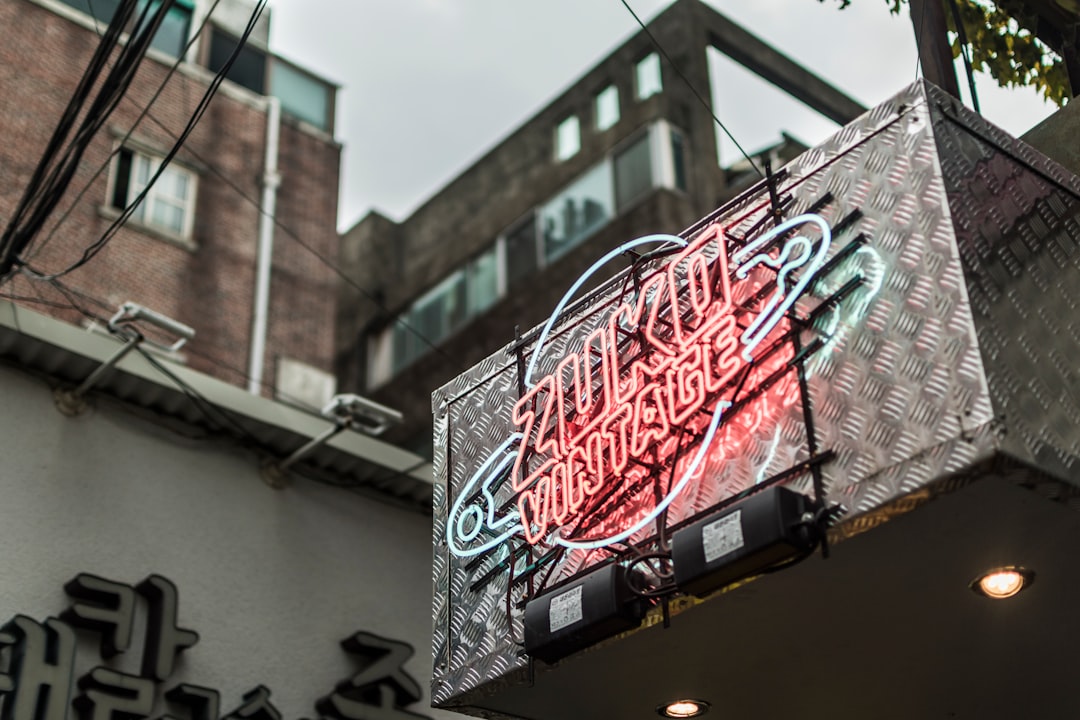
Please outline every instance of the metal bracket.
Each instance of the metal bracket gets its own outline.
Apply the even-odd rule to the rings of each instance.
[[[267,462],[259,469],[264,480],[271,488],[279,489],[287,485],[289,468],[340,433],[347,429],[373,436],[378,436],[394,425],[403,421],[403,415],[399,412],[358,395],[350,394],[341,394],[333,397],[320,413],[324,417],[333,421],[334,425],[304,444],[283,460]]]
[[[111,369],[130,352],[144,342],[169,352],[176,352],[195,336],[195,330],[191,327],[134,303],[126,301],[108,322],[107,327],[110,333],[126,341],[122,346],[91,373],[80,385],[73,389],[60,388],[54,391],[54,400],[61,413],[70,416],[77,416],[86,410],[85,394]],[[137,323],[145,323],[178,337],[171,345],[147,339],[137,327]]]

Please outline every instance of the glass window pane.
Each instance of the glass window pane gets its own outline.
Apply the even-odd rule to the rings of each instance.
[[[574,156],[580,149],[580,124],[577,115],[571,115],[565,119],[558,125],[556,133],[556,159],[562,161]]]
[[[422,298],[411,310],[407,321],[414,332],[433,344],[442,338],[446,331],[444,327],[441,296],[436,295],[430,297]]]
[[[535,216],[531,215],[507,233],[505,241],[506,247],[507,281],[512,292],[514,283],[534,273],[537,269],[536,224]]]
[[[266,66],[266,52],[254,47],[248,43],[241,49],[226,77],[230,80],[260,94],[264,94]],[[211,72],[219,72],[225,65],[238,44],[239,40],[215,28],[212,32],[208,68]]]
[[[187,199],[189,190],[189,176],[184,172],[180,172],[170,167],[162,177],[168,176],[171,180],[170,185],[170,190],[173,197],[179,200],[183,200]]]
[[[190,10],[174,4],[163,19],[151,42],[151,47],[175,57],[180,57],[187,43],[191,14]],[[155,0],[146,15],[146,21],[148,24],[152,16],[160,5],[160,0]],[[136,19],[140,18],[146,6],[146,0],[140,0],[135,15]]]
[[[639,61],[636,67],[636,91],[638,100],[643,100],[662,91],[662,81],[660,60],[658,55],[654,52]]]
[[[141,222],[145,222],[145,215],[146,201],[144,200],[138,203],[130,214],[130,218],[134,219]],[[134,194],[129,202],[135,198]]]
[[[331,90],[327,84],[302,71],[282,62],[275,61],[271,71],[271,94],[280,100],[283,111],[324,130],[330,130],[330,104]]]
[[[413,338],[413,333],[406,327],[404,323],[399,321],[393,327],[393,347],[392,372],[395,373],[404,368],[415,356],[415,354],[411,346]],[[403,322],[408,322],[409,318],[405,317]]]
[[[467,287],[468,295],[468,317],[473,317],[491,306],[498,299],[498,280],[496,251],[493,247],[470,263]]]
[[[596,129],[602,131],[614,126],[620,118],[619,96],[617,87],[611,84],[595,96]]]
[[[177,204],[181,204],[186,197],[186,189],[187,177],[183,172],[179,171],[173,167],[167,166],[154,184],[154,195],[164,198]]]
[[[78,10],[86,14],[95,19],[100,23],[106,24],[111,21],[120,3],[120,0],[60,0],[65,4]]]
[[[684,149],[684,137],[679,131],[671,130],[671,144],[673,168],[675,188],[685,191],[687,187],[686,171]]]
[[[623,151],[615,157],[614,164],[616,207],[621,210],[653,187],[649,134],[646,133],[632,145]]]
[[[136,192],[141,191],[149,181],[151,173],[151,160],[145,156],[139,155],[135,157],[135,165],[134,163],[135,173],[134,178],[137,188]]]
[[[131,216],[135,220],[179,236],[184,234],[188,229],[194,205],[195,177],[189,170],[175,166],[165,166],[153,184],[149,184],[157,170],[162,167],[160,159],[123,148],[118,154],[118,160],[115,167],[117,172],[113,190],[113,203],[115,207],[123,207],[145,191],[145,197],[134,210]]]
[[[593,232],[607,223],[614,213],[613,192],[610,165],[603,163],[581,177],[541,209],[540,213],[546,262],[551,262],[585,239]]]
[[[115,174],[112,198],[112,206],[121,209],[126,208],[129,201],[129,188],[131,181],[133,154],[130,150],[122,149],[118,152],[115,170]]]
[[[177,234],[182,234],[184,228],[183,223],[184,215],[183,208],[158,199],[153,203],[152,223]]]

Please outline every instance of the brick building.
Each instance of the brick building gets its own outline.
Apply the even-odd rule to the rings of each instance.
[[[17,274],[0,292],[75,323],[91,324],[84,311],[107,318],[122,302],[132,301],[194,327],[197,337],[183,349],[188,365],[235,384],[313,403],[332,391],[334,272],[301,243],[333,262],[338,240],[336,225],[340,146],[334,139],[335,86],[278,57],[268,50],[269,15],[263,14],[199,124],[133,216],[91,262],[59,279],[63,287]],[[226,0],[212,7],[210,0],[175,0],[127,94],[89,147],[62,202],[23,259],[41,273],[55,273],[69,266],[110,227],[175,142],[252,17],[253,1]],[[119,0],[0,0],[0,21],[6,40],[0,48],[0,84],[5,110],[0,116],[0,216],[6,225]],[[257,256],[260,240],[272,249],[264,349],[260,354],[255,321]],[[270,208],[276,200],[274,223],[261,217],[260,206]]]
[[[632,238],[656,232],[677,232],[752,183],[757,177],[745,161],[726,168],[719,167],[714,119],[693,93],[710,87],[709,49],[718,50],[832,121],[843,124],[864,111],[859,104],[698,0],[678,0],[651,22],[649,29],[693,87],[684,82],[644,31],[634,35],[399,224],[373,211],[344,235],[341,263],[355,283],[342,285],[339,298],[337,376],[341,387],[360,391],[405,413],[405,423],[387,436],[425,453],[430,445],[431,391],[513,339],[516,326],[522,333],[544,320],[576,277],[607,251]],[[774,168],[794,157],[804,147],[785,135],[759,154],[772,157]]]

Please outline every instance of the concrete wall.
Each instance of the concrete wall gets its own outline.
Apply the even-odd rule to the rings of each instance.
[[[162,715],[161,693],[183,681],[220,690],[222,715],[241,705],[241,695],[261,684],[272,690],[271,701],[285,719],[317,716],[313,703],[361,668],[337,644],[361,629],[412,644],[417,652],[405,667],[426,695],[409,710],[441,719],[455,715],[427,710],[426,690],[430,674],[430,519],[302,479],[283,490],[272,490],[259,479],[256,457],[231,445],[165,428],[144,412],[98,397],[95,410],[74,419],[58,413],[47,383],[11,366],[0,366],[0,451],[4,459],[0,474],[0,520],[6,539],[0,563],[0,624],[21,613],[42,621],[72,605],[62,586],[80,572],[134,585],[154,572],[172,580],[179,589],[178,625],[198,632],[202,639],[179,657],[174,675],[159,685],[154,717]],[[100,659],[95,633],[79,631],[76,679],[96,664],[138,674],[145,610],[139,606],[132,649],[108,662]]]
[[[178,243],[129,224],[85,267],[63,278],[64,283],[89,297],[79,303],[94,314],[109,316],[121,302],[132,300],[197,328],[197,337],[188,350],[191,366],[236,384],[243,384],[248,361],[266,124],[263,99],[227,81],[175,160],[199,175],[192,242]],[[28,0],[0,0],[0,27],[5,27],[5,42],[0,48],[0,86],[6,111],[0,115],[0,219],[10,217],[79,78],[99,42],[94,30],[72,19],[79,13]],[[94,177],[168,74],[167,57],[156,54],[144,61],[127,95],[89,148],[54,219],[58,218],[83,188],[87,192],[48,243],[51,221],[30,253],[33,267],[52,272],[65,268],[106,231],[116,214],[109,206],[109,170]],[[273,377],[273,358],[283,354],[328,371],[332,366],[335,273],[281,229],[276,230],[266,377]],[[332,263],[336,261],[336,220],[340,146],[330,138],[286,120],[282,129],[278,220]],[[183,129],[207,87],[211,76],[202,68],[187,66],[175,73],[131,137],[142,149],[164,155]],[[8,293],[59,304],[60,308],[34,301],[34,306],[75,323],[86,320],[67,298],[48,285],[19,278],[5,288]]]

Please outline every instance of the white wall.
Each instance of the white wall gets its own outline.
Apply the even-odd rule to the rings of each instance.
[[[242,694],[262,683],[285,720],[317,716],[313,703],[360,668],[337,644],[360,629],[411,643],[417,652],[406,667],[426,696],[409,710],[435,717],[458,717],[429,709],[431,612],[430,519],[300,478],[285,490],[272,490],[260,480],[255,455],[218,439],[185,437],[151,419],[150,413],[99,397],[95,408],[75,419],[56,411],[49,386],[20,369],[0,365],[0,521],[5,545],[0,555],[0,625],[20,612],[41,621],[72,604],[62,586],[81,571],[134,585],[153,572],[171,579],[179,588],[179,625],[199,632],[200,642],[180,656],[174,676],[158,686],[159,693],[182,681],[219,689],[223,714],[240,706]],[[138,674],[145,609],[140,605],[132,650],[108,663],[98,658],[96,634],[80,630],[76,677],[98,663]]]

